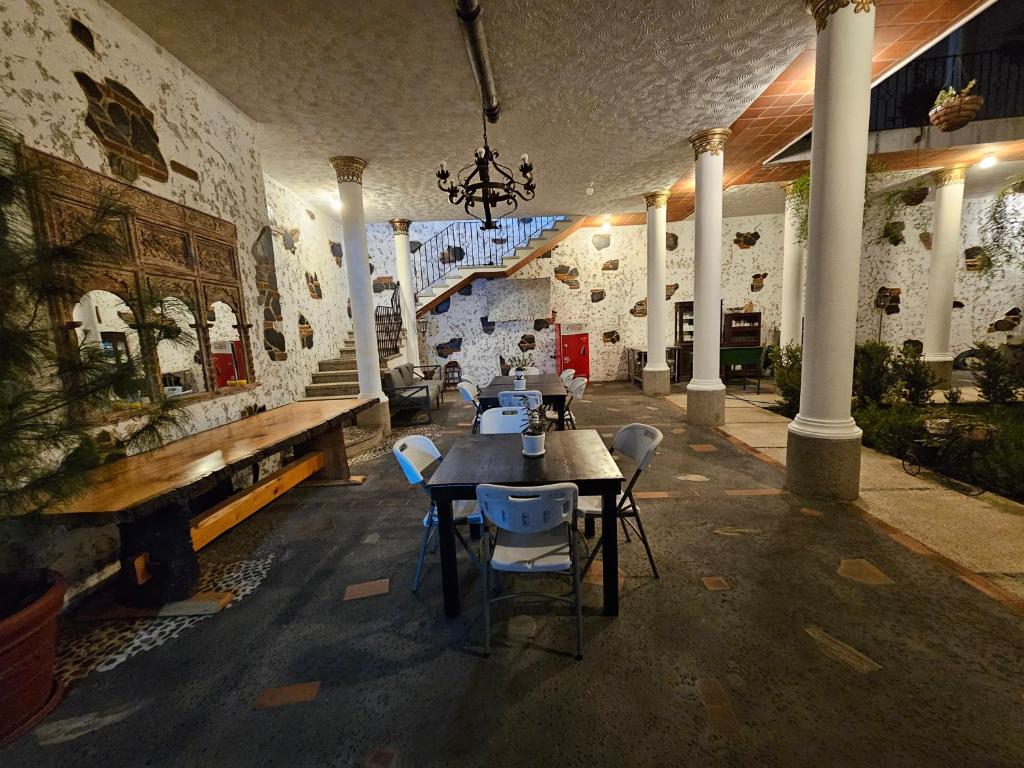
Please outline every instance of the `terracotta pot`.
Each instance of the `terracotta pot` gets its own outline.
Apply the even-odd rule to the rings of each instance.
[[[984,97],[976,95],[958,96],[933,109],[928,113],[931,124],[943,132],[952,132],[965,126],[975,118],[984,102]]]
[[[64,689],[53,678],[57,636],[57,618],[62,608],[66,585],[63,577],[53,571],[37,570],[0,575],[0,748],[28,731],[44,718],[60,701]]]

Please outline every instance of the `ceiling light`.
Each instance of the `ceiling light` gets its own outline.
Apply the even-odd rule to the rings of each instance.
[[[606,235],[611,234],[611,225],[610,216],[605,216],[604,220],[601,227],[601,233]]]
[[[594,183],[593,181],[590,181],[584,193],[588,196],[593,196],[595,192]]]
[[[985,169],[990,168],[996,165],[998,161],[995,155],[989,155],[982,159],[979,164],[979,168]]]
[[[333,199],[331,202],[331,206],[334,211],[340,213],[342,209],[342,204],[340,199]]]

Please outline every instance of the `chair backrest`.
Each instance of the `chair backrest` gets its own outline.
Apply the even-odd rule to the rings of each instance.
[[[567,388],[568,394],[574,398],[578,398],[582,397],[584,393],[589,380],[584,377],[575,377],[570,383]]]
[[[559,376],[563,386],[568,387],[569,385],[575,377],[575,369],[570,368],[562,371],[562,372]]]
[[[531,408],[539,408],[543,403],[543,396],[541,392],[537,390],[521,390],[519,391],[503,391],[499,392],[499,405],[502,407],[520,407],[525,406]]]
[[[423,471],[440,458],[440,452],[430,439],[421,435],[412,435],[397,441],[394,445],[392,451],[408,481],[412,485],[422,485],[424,481]]]
[[[481,416],[479,430],[482,434],[521,433],[527,421],[526,409],[522,407],[500,407],[486,410]]]
[[[658,447],[663,439],[663,433],[654,427],[640,423],[632,423],[621,428],[616,435],[612,444],[612,452],[617,451],[627,456],[637,465],[638,471],[645,471],[650,465]]]
[[[478,402],[479,390],[478,386],[474,383],[467,380],[462,380],[458,385],[458,389],[465,402],[475,404]]]
[[[541,486],[515,487],[487,484],[477,485],[476,494],[480,510],[488,520],[501,529],[515,533],[535,533],[551,529],[570,522],[577,506],[578,487],[571,483],[559,483]]]
[[[530,376],[537,376],[541,373],[539,368],[531,366],[524,369],[525,375]]]

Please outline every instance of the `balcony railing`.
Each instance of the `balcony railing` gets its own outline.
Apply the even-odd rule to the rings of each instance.
[[[481,230],[478,221],[460,221],[454,222],[425,243],[412,255],[415,293],[419,293],[443,280],[461,267],[499,266],[516,248],[524,246],[532,239],[567,217],[561,216],[525,218],[503,218],[499,220],[500,229]]]
[[[394,288],[390,306],[376,306],[375,311],[375,319],[379,356],[381,360],[398,355],[400,350],[400,335],[402,328],[400,286],[396,281]]]
[[[1024,67],[1000,51],[992,50],[981,52],[914,60],[872,89],[870,131],[876,131],[924,126],[929,124],[928,114],[940,90],[951,85],[960,89],[973,78],[977,81],[972,93],[983,96],[985,100],[977,119],[989,119],[1024,116]]]

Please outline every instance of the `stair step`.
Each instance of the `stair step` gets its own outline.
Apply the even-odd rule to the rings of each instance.
[[[336,358],[319,361],[319,368],[320,372],[337,372],[341,371],[354,373],[357,369],[356,364],[354,360]]]
[[[359,384],[357,380],[353,382],[342,382],[316,383],[310,384],[305,387],[305,393],[308,398],[312,397],[331,396],[353,396],[358,394],[359,390]]]
[[[358,372],[355,370],[333,370],[323,371],[312,373],[312,380],[313,384],[329,383],[358,382]]]

